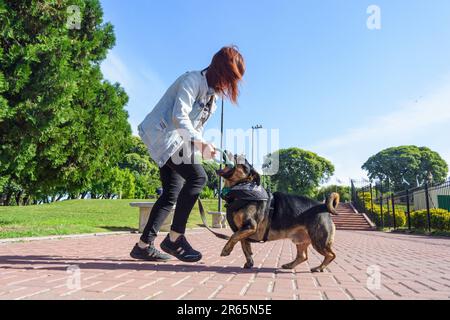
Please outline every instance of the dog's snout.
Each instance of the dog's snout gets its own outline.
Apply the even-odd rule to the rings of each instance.
[[[233,174],[234,170],[226,166],[222,169],[216,170],[216,174],[225,179],[228,179]]]

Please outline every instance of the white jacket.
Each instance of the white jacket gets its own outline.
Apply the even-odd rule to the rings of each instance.
[[[203,131],[204,125],[209,116],[213,114],[217,108],[215,101],[217,100],[214,90],[208,87],[206,76],[206,71],[194,71],[185,73],[174,82],[151,112],[138,127],[138,131],[141,138],[146,145],[152,158],[160,167],[164,166],[171,156],[180,149],[183,143],[186,139],[199,141],[203,141]],[[209,113],[206,107],[212,97],[213,101]]]

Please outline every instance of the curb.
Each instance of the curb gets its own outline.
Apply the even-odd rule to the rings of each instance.
[[[18,238],[0,239],[0,245],[3,244],[22,242],[27,242],[55,240],[73,239],[82,238],[110,236],[119,235],[124,235],[141,234],[135,230],[135,232],[131,231],[120,231],[118,232],[109,232],[99,233],[83,234],[65,235],[61,235],[38,237],[28,237]],[[187,234],[195,233],[199,233],[198,231],[205,230],[202,228],[194,228],[187,230]],[[159,235],[164,235],[168,234],[168,232],[160,232]]]
[[[122,232],[111,232],[99,233],[87,234],[65,235],[46,236],[42,237],[32,237],[16,238],[4,239],[0,239],[0,244],[8,243],[21,242],[43,241],[47,240],[51,240],[74,239],[79,238],[96,237],[116,235],[133,234],[134,234],[134,232],[124,231]]]

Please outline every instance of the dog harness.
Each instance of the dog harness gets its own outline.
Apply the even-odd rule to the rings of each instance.
[[[254,182],[246,182],[234,186],[230,188],[224,188],[221,195],[222,199],[228,203],[226,204],[231,203],[236,200],[259,201],[263,201],[268,200],[269,196],[266,190],[262,186],[258,185]]]
[[[268,221],[264,236],[262,241],[248,239],[248,241],[261,243],[267,242],[274,209],[274,198],[272,193],[268,193],[262,186],[258,185],[254,182],[245,182],[229,188],[224,188],[221,195],[222,199],[226,201],[226,214],[227,220],[232,230],[236,232],[238,229],[234,222],[233,213],[237,211],[249,203],[249,201],[254,201],[258,202],[263,201],[267,201],[266,209],[264,213],[264,217],[267,217]]]

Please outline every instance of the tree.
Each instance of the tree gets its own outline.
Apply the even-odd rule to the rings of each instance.
[[[119,163],[119,168],[123,170],[129,170],[135,179],[135,197],[141,199],[145,199],[156,193],[156,190],[161,184],[159,177],[159,169],[157,165],[150,157],[147,148],[140,138],[132,135],[128,149],[123,159]]]
[[[216,171],[220,168],[219,164],[213,161],[204,161],[202,164],[204,168],[208,178],[208,181],[206,187],[213,191],[218,189],[219,183],[219,178]]]
[[[100,62],[105,59],[108,50],[113,47],[115,40],[112,24],[102,22],[103,13],[98,0],[49,1],[13,0],[0,0],[0,178],[0,191],[5,199],[27,199],[31,197],[45,201],[50,197],[54,199],[66,194],[76,197],[104,178],[123,156],[127,140],[132,133],[127,121],[128,115],[124,108],[128,100],[126,93],[118,84],[112,84],[104,80],[100,70]],[[81,14],[81,29],[71,29],[66,25],[70,18],[69,5],[79,6]]]
[[[384,180],[388,179],[394,191],[402,190],[408,185],[411,187],[416,187],[426,182],[432,177],[433,182],[438,183],[444,182],[448,174],[448,165],[442,157],[437,153],[426,147],[411,146],[406,146],[394,147],[386,149],[369,158],[361,168],[366,170],[370,179],[380,179]]]
[[[349,186],[345,186],[329,185],[331,186],[326,186],[319,189],[315,197],[315,199],[319,201],[323,201],[329,195],[334,192],[335,192],[339,193],[341,202],[350,201],[351,199],[351,189]]]
[[[122,198],[125,199],[134,199],[136,198],[135,191],[136,193],[135,182],[135,178],[133,174],[128,169],[124,169],[126,170],[123,170],[124,175],[123,177],[123,181],[122,192],[123,190]]]
[[[271,158],[274,159],[279,158],[279,172],[271,177],[270,182],[274,189],[280,191],[313,197],[320,183],[327,181],[334,172],[334,167],[332,163],[326,159],[321,157],[314,153],[297,148],[295,148],[278,150]]]

